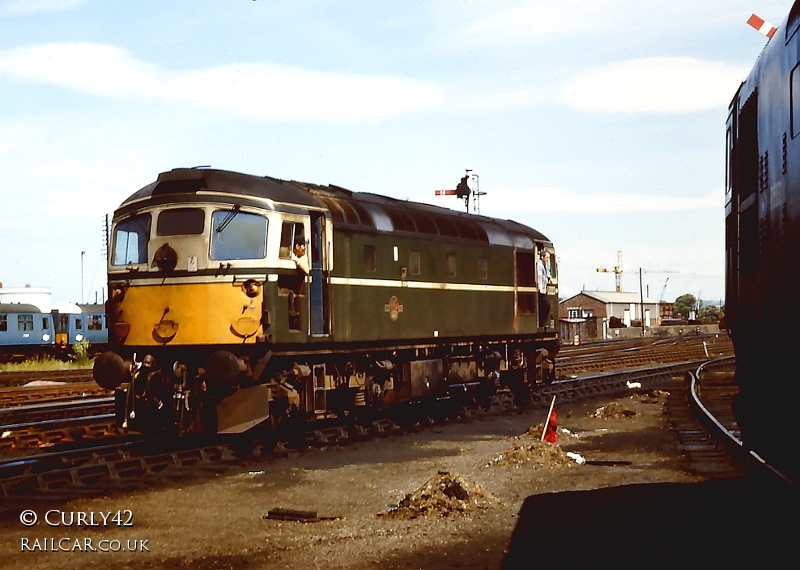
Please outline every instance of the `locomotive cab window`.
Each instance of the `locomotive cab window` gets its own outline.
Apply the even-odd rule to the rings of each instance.
[[[235,208],[231,210],[219,210],[214,212],[212,216],[210,259],[214,260],[264,259],[266,252],[267,220],[264,216],[242,212]]]
[[[281,238],[279,252],[279,257],[283,259],[289,259],[291,256],[295,239],[304,238],[304,225],[300,222],[284,221],[281,230]]]
[[[148,261],[148,245],[150,226],[150,214],[142,215],[134,216],[117,224],[114,233],[114,247],[112,261],[112,265],[142,264]]]
[[[205,213],[202,209],[194,208],[176,208],[163,211],[158,215],[156,232],[158,236],[189,235],[202,234],[204,230],[205,217]]]

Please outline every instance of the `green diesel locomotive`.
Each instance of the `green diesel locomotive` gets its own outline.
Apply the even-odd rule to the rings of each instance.
[[[240,433],[257,425],[269,427],[327,417],[360,417],[417,403],[472,400],[480,403],[498,390],[508,390],[523,404],[537,384],[553,381],[559,342],[553,311],[557,304],[557,270],[552,242],[540,233],[521,224],[368,193],[212,169],[174,169],[125,200],[114,214],[109,244],[107,317],[111,350],[97,358],[93,373],[100,386],[116,390],[118,426],[125,431],[175,433]]]

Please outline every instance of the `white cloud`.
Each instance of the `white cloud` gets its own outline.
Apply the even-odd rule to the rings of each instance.
[[[739,84],[746,76],[750,69],[721,62],[704,61],[692,58],[662,58],[640,59],[616,63],[590,69],[569,83],[562,93],[562,99],[565,104],[587,112],[653,113],[684,113],[726,107]]]
[[[116,46],[82,42],[38,44],[0,53],[0,75],[16,81],[51,84],[107,98],[190,105],[260,120],[314,120],[334,122],[358,121],[382,118],[409,111],[432,108],[441,98],[440,90],[431,84],[384,75],[362,75],[326,72],[268,63],[237,63],[198,70],[168,70],[132,57],[130,52]]]
[[[507,188],[494,188],[482,198],[482,205],[489,209],[512,209],[516,211],[593,213],[656,212],[669,212],[710,209],[722,209],[724,193],[721,187],[703,196],[692,197],[618,193],[581,193],[561,188],[517,189]]]

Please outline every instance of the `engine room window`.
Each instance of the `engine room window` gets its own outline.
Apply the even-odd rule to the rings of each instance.
[[[419,250],[413,250],[413,249],[409,251],[409,273],[412,275],[420,275],[421,271],[421,254]]]
[[[488,259],[481,256],[478,260],[478,278],[484,280],[488,279]]]
[[[304,225],[300,222],[296,222],[284,221],[281,230],[281,239],[279,251],[279,257],[285,259],[291,258],[291,256],[295,240],[299,238],[304,238]]]
[[[157,236],[185,235],[191,235],[202,234],[204,231],[205,213],[202,209],[194,208],[177,208],[163,211],[158,215],[157,226]]]
[[[266,253],[267,219],[261,215],[245,213],[235,210],[225,211],[221,210],[213,212],[212,219],[211,245],[210,258],[214,260],[263,259]]]
[[[112,265],[142,264],[147,262],[150,221],[150,214],[145,214],[132,217],[117,224],[114,233],[114,246],[112,260]]]
[[[376,249],[374,245],[364,245],[363,257],[364,269],[368,272],[376,272]]]
[[[451,277],[456,275],[456,255],[452,253],[448,253],[446,257],[446,264],[447,276],[451,276]]]
[[[18,315],[18,331],[31,331],[34,329],[33,322],[33,315]]]

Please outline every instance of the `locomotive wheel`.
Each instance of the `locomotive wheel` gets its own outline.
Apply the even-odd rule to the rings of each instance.
[[[531,399],[529,390],[527,386],[523,386],[521,387],[517,387],[512,390],[513,396],[513,400],[514,404],[519,408],[525,408],[531,403]]]
[[[305,434],[306,422],[304,416],[295,410],[294,413],[286,398],[280,398],[270,402],[270,424],[275,435],[278,440],[287,442],[290,447],[299,449],[306,447]]]

